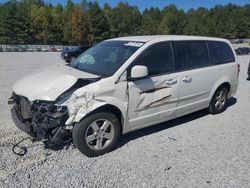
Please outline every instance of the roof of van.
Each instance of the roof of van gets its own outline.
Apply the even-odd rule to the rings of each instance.
[[[144,42],[148,42],[152,40],[164,40],[162,41],[171,40],[205,40],[222,41],[229,41],[224,39],[219,38],[205,37],[198,36],[194,36],[176,35],[148,35],[144,36],[136,36],[122,37],[111,39],[108,40],[117,41],[129,41]]]

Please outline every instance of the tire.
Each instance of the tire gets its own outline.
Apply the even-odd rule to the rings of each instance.
[[[83,120],[75,125],[73,131],[73,141],[77,149],[83,154],[89,157],[94,157],[105,154],[106,153],[112,150],[112,149],[115,145],[120,135],[120,124],[117,117],[113,114],[109,112],[97,112],[99,113],[92,114],[83,119]]]
[[[224,86],[222,86],[218,88],[215,93],[213,97],[207,110],[209,112],[207,113],[213,114],[217,114],[221,113],[225,111],[227,107],[228,95],[228,89]]]

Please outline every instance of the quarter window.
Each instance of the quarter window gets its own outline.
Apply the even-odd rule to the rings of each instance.
[[[234,54],[233,54],[232,50],[228,44],[224,42],[214,41],[208,41],[208,49],[209,47],[210,56],[212,64],[219,64],[231,62],[234,62],[235,60]]]
[[[133,66],[136,65],[142,65],[147,66],[148,70],[148,75],[150,76],[164,73],[173,72],[174,68],[173,63],[172,49],[170,43],[162,43],[151,47],[142,54],[133,64]]]
[[[175,60],[175,68],[177,71],[186,70],[208,66],[210,65],[209,61],[209,57],[206,42],[204,41],[176,41],[174,42]]]

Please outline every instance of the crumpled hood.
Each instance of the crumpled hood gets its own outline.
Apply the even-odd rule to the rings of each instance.
[[[79,78],[86,79],[97,78],[99,76],[88,73],[80,71],[64,65],[57,65],[48,69],[44,69],[34,73],[26,76],[22,78],[15,83],[13,87],[13,91],[18,95],[25,96],[31,101],[38,100],[51,101],[55,101],[57,97],[67,90],[75,84]]]

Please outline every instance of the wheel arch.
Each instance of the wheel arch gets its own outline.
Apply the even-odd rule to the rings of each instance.
[[[226,79],[224,80],[222,80],[216,83],[212,90],[211,90],[209,98],[209,105],[215,93],[220,87],[225,86],[227,88],[229,96],[230,96],[231,86],[230,81]]]
[[[122,134],[123,130],[124,124],[124,117],[120,109],[117,107],[113,105],[109,104],[105,104],[105,105],[99,107],[87,114],[86,116],[82,117],[83,118],[79,121],[82,121],[82,119],[86,118],[86,117],[99,112],[108,112],[112,113],[117,117],[120,124],[120,129]]]

